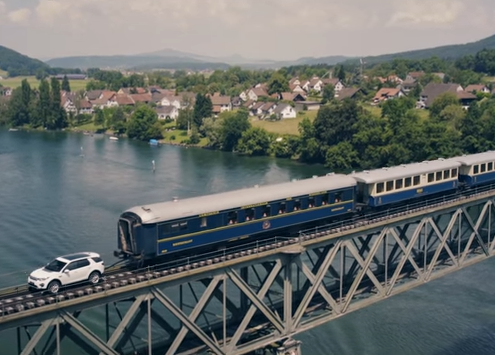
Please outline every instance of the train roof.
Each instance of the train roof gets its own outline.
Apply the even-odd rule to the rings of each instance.
[[[460,167],[462,164],[455,159],[439,159],[432,161],[427,161],[419,163],[406,164],[398,166],[354,173],[350,175],[359,182],[368,183],[366,184],[372,183],[383,182],[408,177],[435,172],[439,170],[450,169]]]
[[[452,158],[459,162],[463,165],[470,166],[474,164],[477,164],[486,162],[495,161],[495,151],[487,151],[489,152],[485,152],[476,154],[459,156],[459,157]]]
[[[344,188],[354,187],[357,183],[351,176],[338,174],[330,174],[325,176],[312,178],[277,184],[254,187],[220,193],[189,198],[181,200],[170,201],[142,206],[136,206],[124,212],[130,212],[139,216],[143,224],[172,220],[209,213],[278,200],[283,200],[290,197],[295,197],[319,192],[343,189]]]

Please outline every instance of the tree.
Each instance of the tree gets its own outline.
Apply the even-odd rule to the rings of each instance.
[[[336,76],[340,81],[345,82],[346,77],[346,73],[345,69],[343,65],[341,65],[336,68]]]
[[[70,84],[68,79],[66,75],[64,75],[61,87],[62,90],[67,92],[71,92]]]
[[[210,98],[202,94],[197,93],[194,107],[193,118],[193,124],[199,129],[203,123],[203,119],[207,118],[212,116],[213,106]]]
[[[52,77],[51,80],[51,119],[47,121],[47,129],[61,129],[67,127],[68,125],[67,115],[66,112],[62,106],[61,101],[61,97],[60,82],[56,78]]]
[[[21,83],[21,87],[14,89],[13,93],[8,105],[7,110],[7,114],[9,122],[13,126],[21,126],[30,123],[31,119],[31,110],[33,98],[33,94],[30,85],[25,78]]]
[[[321,104],[326,104],[326,103],[335,99],[335,90],[333,85],[329,84],[328,84],[323,87]]]
[[[194,120],[193,111],[190,109],[181,109],[180,111],[179,109],[179,114],[176,120],[176,128],[181,130],[185,130],[189,129]]]
[[[440,113],[448,106],[451,105],[459,105],[460,107],[460,103],[459,99],[455,93],[447,92],[443,94],[442,94],[435,98],[429,110],[430,110],[430,117],[433,119],[439,118]]]
[[[221,123],[220,134],[220,138],[221,148],[226,151],[233,151],[237,148],[239,140],[244,132],[248,130],[252,126],[249,122],[249,115],[247,111],[243,110],[240,110],[236,112],[224,112]]]
[[[270,95],[275,93],[288,92],[289,90],[289,84],[287,79],[281,73],[277,72],[273,73],[268,82],[268,92]]]
[[[127,133],[130,138],[134,138],[140,140],[146,141],[150,139],[157,139],[161,134],[161,126],[158,121],[157,115],[153,109],[145,105],[142,105],[137,108],[132,115],[129,121],[127,129]]]
[[[103,126],[105,123],[105,118],[103,110],[99,108],[97,108],[96,110],[95,108],[95,113],[94,124],[98,126]]]
[[[247,130],[243,132],[238,145],[238,151],[241,153],[252,156],[258,156],[267,155],[269,151],[270,147],[271,139],[270,135],[265,129],[258,127],[252,127]]]
[[[51,104],[51,99],[50,86],[47,80],[41,79],[39,86],[39,98],[36,107],[36,117],[33,118],[32,125],[35,127],[43,126],[42,127],[52,126],[54,125],[53,121],[48,124],[48,121],[53,119]]]

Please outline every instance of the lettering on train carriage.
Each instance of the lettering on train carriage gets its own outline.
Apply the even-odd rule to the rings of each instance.
[[[242,208],[240,209],[245,209],[257,207],[261,206],[265,206],[268,205],[268,202],[261,202],[263,203],[254,204],[240,207]]]
[[[199,217],[205,217],[214,215],[219,214],[219,211],[214,211],[216,212],[212,212],[201,214],[200,213]]]

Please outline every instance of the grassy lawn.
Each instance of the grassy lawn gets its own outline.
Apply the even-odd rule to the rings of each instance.
[[[5,87],[15,88],[20,86],[23,79],[27,79],[28,82],[32,88],[38,88],[39,82],[35,76],[18,76],[20,77],[9,78],[0,80],[0,84]],[[75,91],[84,90],[86,86],[87,82],[86,80],[70,80],[71,91]],[[1,70],[0,72],[0,76],[3,76]]]
[[[8,74],[7,72],[0,69],[0,76],[5,78]]]
[[[270,121],[260,120],[255,117],[251,118],[251,122],[254,127],[259,127],[263,128],[269,132],[276,133],[281,135],[286,134],[299,135],[298,127],[300,122],[305,118],[303,117],[308,117],[312,122],[316,116],[318,111],[306,111],[304,112],[299,112],[296,118],[292,119],[286,119],[278,121]]]
[[[373,106],[365,103],[361,103],[361,106],[365,109],[369,111],[373,116],[381,118],[381,108],[378,106]],[[419,110],[415,110],[415,111],[419,116],[422,121],[429,118],[429,111],[427,110],[423,110],[417,109]]]

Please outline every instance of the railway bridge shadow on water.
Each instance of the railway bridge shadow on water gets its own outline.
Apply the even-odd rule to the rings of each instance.
[[[23,287],[0,290],[0,332],[1,354],[206,354],[279,354],[300,353],[300,344],[292,339],[295,335],[460,269],[491,257],[495,252],[495,191],[489,190],[451,199],[435,201],[427,206],[411,206],[406,210],[390,211],[364,219],[302,232],[298,237],[267,240],[201,257],[185,259],[136,271],[115,268],[110,270],[106,280],[97,286],[81,285],[64,291],[55,296],[28,293]]]

